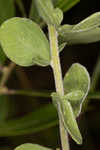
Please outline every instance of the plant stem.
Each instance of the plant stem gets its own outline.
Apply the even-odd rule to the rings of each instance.
[[[51,92],[51,91],[48,92],[44,91],[46,92],[42,91],[38,91],[26,90],[20,90],[8,89],[5,87],[1,87],[0,90],[0,95],[20,95],[25,96],[36,97],[49,98],[50,98]]]
[[[15,65],[12,61],[8,66],[3,68],[3,72],[0,83],[0,87],[1,87],[5,86],[6,82],[7,82],[10,75],[13,69],[15,68],[16,64]]]
[[[62,78],[62,74],[60,62],[59,55],[58,44],[57,33],[55,27],[51,25],[48,25],[49,35],[50,42],[51,54],[51,66],[53,70],[55,82],[56,90],[57,93],[62,96],[64,95],[63,83]],[[60,130],[61,142],[62,146],[62,150],[69,150],[69,146],[68,137],[67,133],[64,127],[59,114],[61,113],[60,106],[58,109],[59,120]]]
[[[0,95],[19,95],[26,96],[35,97],[50,98],[51,97],[51,93],[54,92],[50,90],[46,91],[38,91],[34,90],[36,91],[30,90],[23,90],[9,89],[5,87],[0,87]],[[96,99],[100,100],[100,92],[98,91],[94,91],[96,92],[89,92],[88,96],[86,97],[89,99]]]

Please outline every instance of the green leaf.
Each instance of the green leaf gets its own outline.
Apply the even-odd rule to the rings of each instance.
[[[38,13],[35,2],[35,0],[32,0],[32,2],[29,14],[29,18],[35,21],[35,22],[40,24],[41,22],[41,18]]]
[[[48,148],[45,148],[45,147],[35,144],[25,143],[27,144],[22,144],[22,145],[17,147],[17,148],[14,149],[16,150],[52,150]]]
[[[50,24],[58,26],[60,25],[63,19],[63,15],[62,11],[58,8],[54,8],[51,0],[35,0],[36,4],[36,6],[38,10],[40,17],[44,18],[42,19],[47,23],[45,24]]]
[[[73,139],[74,140],[75,140],[77,144],[82,144],[82,136],[81,135],[76,121],[75,116],[73,112],[72,106],[71,106],[70,102],[69,102],[65,99],[63,97],[63,102],[61,103],[62,117],[63,115],[64,125],[66,129],[67,129]]]
[[[84,101],[88,93],[90,86],[90,78],[88,73],[86,69],[86,68],[81,65],[77,63],[76,63],[72,65],[66,74],[64,78],[64,87],[66,100],[67,98],[70,102],[72,106],[75,116],[78,116],[80,113],[83,101]]]
[[[52,104],[47,104],[49,105],[44,106],[41,108],[37,109],[37,110],[26,115],[17,119],[11,120],[9,120],[4,123],[0,123],[0,137],[14,136],[21,135],[36,133],[57,125],[58,123],[58,118],[56,109],[54,108]]]
[[[74,140],[78,143],[76,144],[82,144],[82,138],[79,130],[78,127],[75,117],[75,115],[74,115],[72,107],[70,103],[66,97],[64,96],[60,97],[62,96],[60,96],[56,93],[52,93],[52,96],[51,94],[53,101],[53,102],[57,109],[59,111],[58,107],[59,109],[58,105],[60,105],[61,113],[60,111],[60,116],[65,128],[69,133],[73,139]]]
[[[100,12],[98,12],[90,16],[84,20],[79,23],[80,24],[72,25],[64,25],[60,27],[58,33],[59,31],[59,37],[63,42],[67,42],[69,44],[82,44],[95,42],[100,41]]]
[[[55,2],[57,7],[58,7],[64,11],[62,12],[65,12],[69,10],[79,2],[81,1],[79,0],[56,0],[56,2]]]
[[[59,45],[59,50],[60,52],[64,49],[67,44],[66,42],[63,43]]]
[[[0,0],[0,24],[6,20],[12,17],[14,17],[15,13],[14,0]]]
[[[37,24],[30,20],[31,19],[21,18],[15,17],[4,22],[1,27],[0,30],[0,41],[4,51],[7,56],[14,62],[19,65],[24,66],[31,66],[35,64],[38,65],[42,66],[46,66],[50,64],[50,50],[48,41],[45,35]]]

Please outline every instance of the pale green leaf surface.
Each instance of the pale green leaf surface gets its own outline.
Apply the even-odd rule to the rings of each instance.
[[[81,110],[81,108],[82,104],[86,97],[88,93],[90,86],[90,78],[88,72],[85,67],[84,67],[81,65],[77,63],[76,63],[72,65],[66,74],[64,78],[64,88],[66,97],[66,99],[68,95],[68,98],[73,108],[73,109],[75,116],[78,116]],[[76,101],[77,103],[74,102]]]
[[[42,19],[47,23],[45,24],[50,24],[58,26],[60,25],[63,19],[63,15],[62,11],[58,8],[54,8],[53,5],[52,1],[50,0],[35,0],[36,4],[36,6],[38,10],[40,17],[44,18]]]
[[[81,107],[85,93],[84,92],[79,90],[74,90],[76,91],[73,91],[65,95],[64,94],[64,98],[70,102],[72,106],[74,113],[75,116],[78,116],[81,110]]]
[[[72,25],[64,25],[60,27],[58,33],[59,31],[59,39],[63,41],[63,42],[65,41],[69,44],[82,44],[95,42],[100,41],[100,12],[96,12],[98,13],[95,13],[90,16],[84,20],[79,23],[80,24]]]
[[[26,143],[27,144],[23,144],[21,145],[14,149],[17,150],[52,150],[50,149],[36,144]]]
[[[48,41],[45,35],[42,31],[38,25],[29,19],[15,17],[4,22],[1,27],[0,30],[0,41],[4,51],[7,56],[14,62],[19,65],[24,66],[31,66],[35,64],[37,65],[46,66],[50,64],[50,50]]]
[[[65,96],[62,97],[60,96],[56,93],[52,93],[51,97],[52,96],[53,103],[56,107],[58,110],[58,105],[60,105],[61,111],[60,115],[61,119],[63,122],[65,128],[69,133],[73,139],[74,140],[79,144],[82,144],[82,138],[79,130],[78,127],[75,117],[75,115],[74,115],[72,107],[70,103],[66,98]]]
[[[65,127],[68,131],[73,139],[74,140],[75,140],[77,144],[82,144],[82,137],[79,130],[75,117],[74,113],[73,112],[72,106],[71,106],[70,102],[69,102],[65,99],[63,97],[63,102],[61,104],[62,113],[64,121],[64,125]]]

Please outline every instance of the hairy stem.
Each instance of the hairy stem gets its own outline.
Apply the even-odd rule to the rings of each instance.
[[[53,70],[55,82],[56,90],[57,93],[62,96],[64,95],[63,83],[62,78],[62,74],[60,62],[59,55],[58,44],[57,33],[55,27],[51,25],[48,25],[49,35],[50,42],[51,54],[51,65]],[[61,142],[62,146],[62,150],[69,150],[69,146],[68,137],[67,133],[64,127],[59,114],[61,113],[60,106],[58,109],[59,120],[60,130]]]

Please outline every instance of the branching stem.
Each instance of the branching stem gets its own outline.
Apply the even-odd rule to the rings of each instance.
[[[57,93],[62,96],[64,95],[63,82],[62,78],[62,74],[60,62],[59,56],[58,43],[56,28],[54,26],[50,25],[48,25],[49,35],[50,42],[51,56],[51,65],[53,70],[55,82],[56,90]],[[61,120],[60,115],[59,116],[61,109],[60,111],[60,106],[58,109],[59,120],[60,130],[61,142],[62,146],[62,150],[69,150],[69,145],[67,132],[66,131]]]

